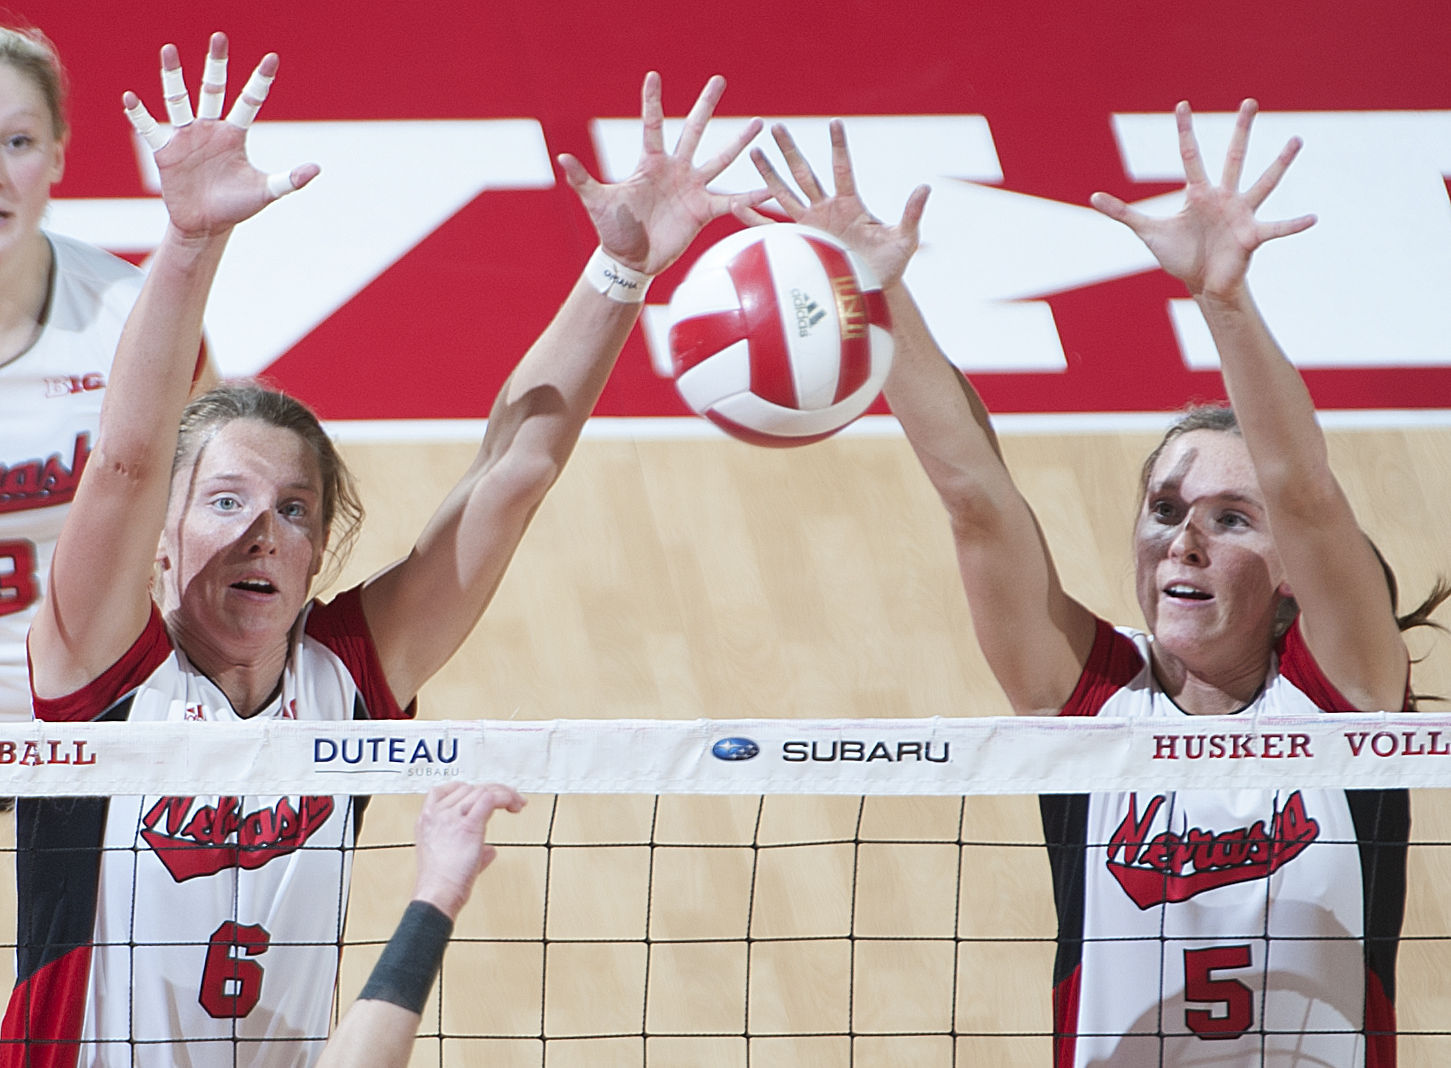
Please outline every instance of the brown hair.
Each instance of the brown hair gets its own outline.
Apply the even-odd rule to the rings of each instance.
[[[40,29],[33,27],[13,27],[0,25],[0,61],[7,63],[33,83],[40,92],[50,114],[53,135],[58,140],[64,139],[69,129],[66,113],[68,79],[55,47]]]
[[[251,419],[294,433],[310,447],[318,462],[323,484],[322,517],[330,558],[324,585],[340,571],[358,535],[364,512],[353,476],[314,413],[300,401],[254,382],[228,382],[192,400],[183,411],[172,467],[173,476],[187,464],[191,464],[218,430],[234,420]]]
[[[1144,462],[1140,475],[1139,500],[1142,505],[1155,464],[1168,444],[1176,438],[1195,430],[1208,430],[1242,436],[1233,409],[1222,403],[1189,406],[1171,425]],[[1438,576],[1427,594],[1417,607],[1403,615],[1398,613],[1398,584],[1394,571],[1377,546],[1367,537],[1373,551],[1382,568],[1399,628],[1402,632],[1426,625],[1444,631],[1445,627],[1430,617],[1451,595],[1451,582],[1444,576]],[[1284,598],[1277,611],[1276,636],[1285,631],[1298,613],[1298,607],[1293,598]],[[1433,699],[1431,695],[1412,695],[1412,705],[1416,698]]]

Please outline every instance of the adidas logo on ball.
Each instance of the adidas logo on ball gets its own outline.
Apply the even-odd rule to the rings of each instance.
[[[820,308],[816,301],[799,289],[792,289],[792,296],[795,306],[798,337],[807,337],[811,329],[826,317],[826,312]]]

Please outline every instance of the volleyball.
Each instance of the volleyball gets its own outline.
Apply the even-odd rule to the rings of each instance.
[[[893,349],[889,319],[881,287],[868,265],[836,237],[807,226],[783,223],[740,231],[713,245],[695,262],[669,302],[669,347],[677,390],[689,408],[740,440],[763,446],[798,446],[829,437],[863,414],[879,395],[889,371]]]

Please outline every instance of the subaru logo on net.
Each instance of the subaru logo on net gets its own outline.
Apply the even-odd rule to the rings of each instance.
[[[760,751],[758,744],[749,738],[739,737],[720,738],[712,747],[712,754],[718,759],[726,761],[735,761],[748,760],[757,756]]]

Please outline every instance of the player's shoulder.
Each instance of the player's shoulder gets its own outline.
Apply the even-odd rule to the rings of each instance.
[[[55,273],[58,286],[63,284],[89,289],[103,290],[118,286],[126,289],[139,290],[145,273],[133,264],[99,247],[72,237],[46,231],[46,237],[50,244],[55,260]]]

